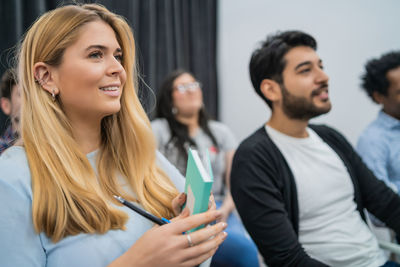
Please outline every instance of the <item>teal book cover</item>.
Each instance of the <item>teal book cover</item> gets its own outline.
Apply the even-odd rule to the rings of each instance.
[[[205,165],[202,161],[197,150],[189,149],[188,152],[188,159],[187,164],[186,175],[185,192],[187,195],[186,207],[188,207],[190,211],[190,215],[196,214],[204,212],[208,210],[209,199],[213,182],[213,177],[211,168],[211,164],[208,153],[206,153],[205,158]],[[202,225],[187,232],[192,232],[204,227],[204,225]]]

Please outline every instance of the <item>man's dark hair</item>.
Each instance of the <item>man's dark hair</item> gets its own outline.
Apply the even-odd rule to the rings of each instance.
[[[365,66],[365,72],[361,79],[363,80],[361,86],[374,102],[376,102],[373,96],[373,92],[377,92],[382,95],[387,96],[388,90],[390,83],[387,78],[387,73],[392,70],[400,67],[400,51],[394,51],[384,54],[378,59],[372,59],[367,62]]]
[[[266,102],[272,110],[272,102],[262,94],[260,87],[262,80],[267,79],[271,79],[281,84],[283,83],[282,73],[286,65],[284,57],[290,49],[300,46],[306,46],[316,50],[317,48],[317,41],[310,35],[300,31],[287,31],[283,32],[279,32],[273,35],[268,36],[266,40],[262,42],[261,47],[255,50],[252,55],[249,66],[250,75],[253,86],[258,95]]]
[[[5,71],[1,79],[0,88],[0,97],[4,97],[10,99],[11,101],[11,94],[13,86],[16,85],[16,79],[15,72],[11,69],[9,69]]]

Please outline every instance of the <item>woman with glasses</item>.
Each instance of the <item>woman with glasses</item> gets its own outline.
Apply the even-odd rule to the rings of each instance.
[[[220,246],[213,258],[211,266],[258,266],[257,252],[256,247],[245,231],[238,217],[234,212],[234,205],[229,190],[229,181],[230,171],[233,155],[237,144],[233,134],[228,127],[221,123],[208,118],[203,103],[201,84],[190,72],[183,70],[177,70],[170,73],[163,82],[159,90],[157,100],[157,119],[152,121],[152,128],[158,142],[158,148],[178,169],[184,176],[186,172],[187,154],[188,148],[194,148],[198,150],[200,155],[204,155],[208,149],[214,177],[214,182],[212,190],[218,207],[222,213],[222,220],[228,222],[227,232],[228,236],[224,244]]]

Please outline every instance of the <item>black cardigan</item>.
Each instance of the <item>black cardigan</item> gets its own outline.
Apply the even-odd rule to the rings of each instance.
[[[299,215],[296,185],[293,175],[286,161],[280,151],[267,134],[263,126],[242,142],[236,152],[233,162],[231,174],[231,191],[236,207],[247,230],[253,239],[268,266],[327,266],[307,255],[298,240]],[[364,208],[381,220],[398,233],[400,233],[400,197],[374,176],[344,137],[336,131],[326,126],[320,125],[309,125],[313,130],[336,152],[343,161],[351,177],[354,187],[354,200],[362,217],[365,221]]]

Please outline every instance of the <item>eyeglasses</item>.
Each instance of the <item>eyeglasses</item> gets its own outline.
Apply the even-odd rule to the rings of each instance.
[[[194,92],[201,88],[201,83],[199,82],[191,82],[193,83],[188,83],[179,85],[174,88],[180,93],[186,93],[187,91]]]

